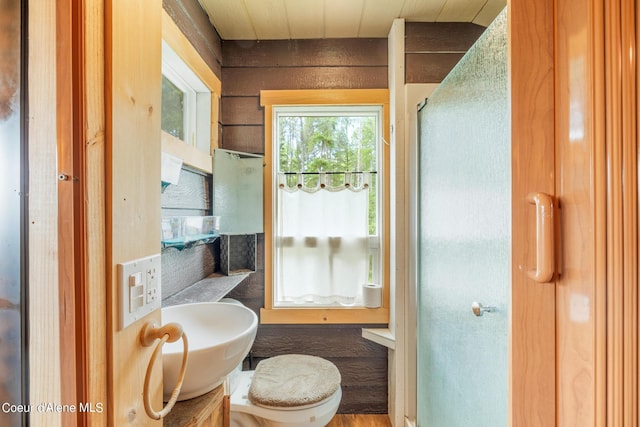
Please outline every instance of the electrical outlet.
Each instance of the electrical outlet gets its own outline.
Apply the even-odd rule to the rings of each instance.
[[[156,288],[151,288],[147,290],[147,304],[151,304],[153,302],[157,299],[158,293]]]
[[[159,253],[155,255],[138,259],[117,265],[118,279],[120,291],[119,296],[119,329],[123,329],[132,323],[144,317],[161,306],[161,292],[160,273],[161,257]]]
[[[152,266],[147,268],[146,275],[147,285],[150,287],[154,287],[154,289],[157,285],[157,270],[155,266]]]
[[[159,282],[159,278],[158,274],[159,270],[159,266],[153,265],[147,268],[146,274],[147,284],[146,290],[147,300],[147,304],[151,304],[158,298],[159,288],[158,284]]]

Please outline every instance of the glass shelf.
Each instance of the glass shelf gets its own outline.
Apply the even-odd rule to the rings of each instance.
[[[219,218],[212,216],[172,216],[162,218],[162,223],[161,238],[162,248],[167,248],[172,247],[180,250],[199,244],[203,244],[212,243],[219,235],[216,229],[218,228]]]
[[[213,243],[215,239],[219,237],[219,234],[213,233],[211,234],[200,234],[189,236],[183,236],[169,239],[165,239],[161,240],[162,248],[175,248],[180,250],[197,245],[202,244],[206,244]]]

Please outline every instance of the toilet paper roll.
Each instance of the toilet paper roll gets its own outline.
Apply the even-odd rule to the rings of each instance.
[[[368,283],[363,285],[362,294],[363,292],[363,303],[366,308],[378,308],[381,306],[382,286],[378,284]]]

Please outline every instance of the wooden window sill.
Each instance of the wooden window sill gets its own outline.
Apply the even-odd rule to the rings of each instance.
[[[260,314],[260,320],[262,324],[384,324],[388,324],[389,320],[389,310],[386,308],[368,309],[370,308],[262,308]]]

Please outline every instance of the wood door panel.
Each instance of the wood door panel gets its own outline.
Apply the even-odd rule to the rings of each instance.
[[[558,276],[556,295],[557,307],[558,425],[595,425],[595,405],[593,399],[587,397],[596,395],[596,354],[595,350],[599,295],[596,288],[596,275],[602,266],[596,259],[596,238],[603,229],[596,221],[593,199],[596,194],[596,177],[592,170],[597,143],[602,140],[595,137],[600,130],[594,120],[597,114],[593,106],[600,94],[592,69],[598,65],[593,62],[596,54],[592,30],[586,26],[594,12],[585,1],[563,1],[558,4],[556,78],[557,95],[556,110],[556,190],[559,207],[559,225],[558,236],[560,253],[558,263],[561,270]]]
[[[553,28],[554,16],[553,5],[544,1],[512,1],[508,5],[512,110],[511,114],[512,134],[512,268],[510,351],[510,382],[509,423],[513,427],[530,426],[546,427],[555,425],[555,283],[538,284],[527,277],[527,271],[535,266],[535,211],[526,201],[528,193],[534,191],[554,195],[554,84],[553,67],[554,51]]]

